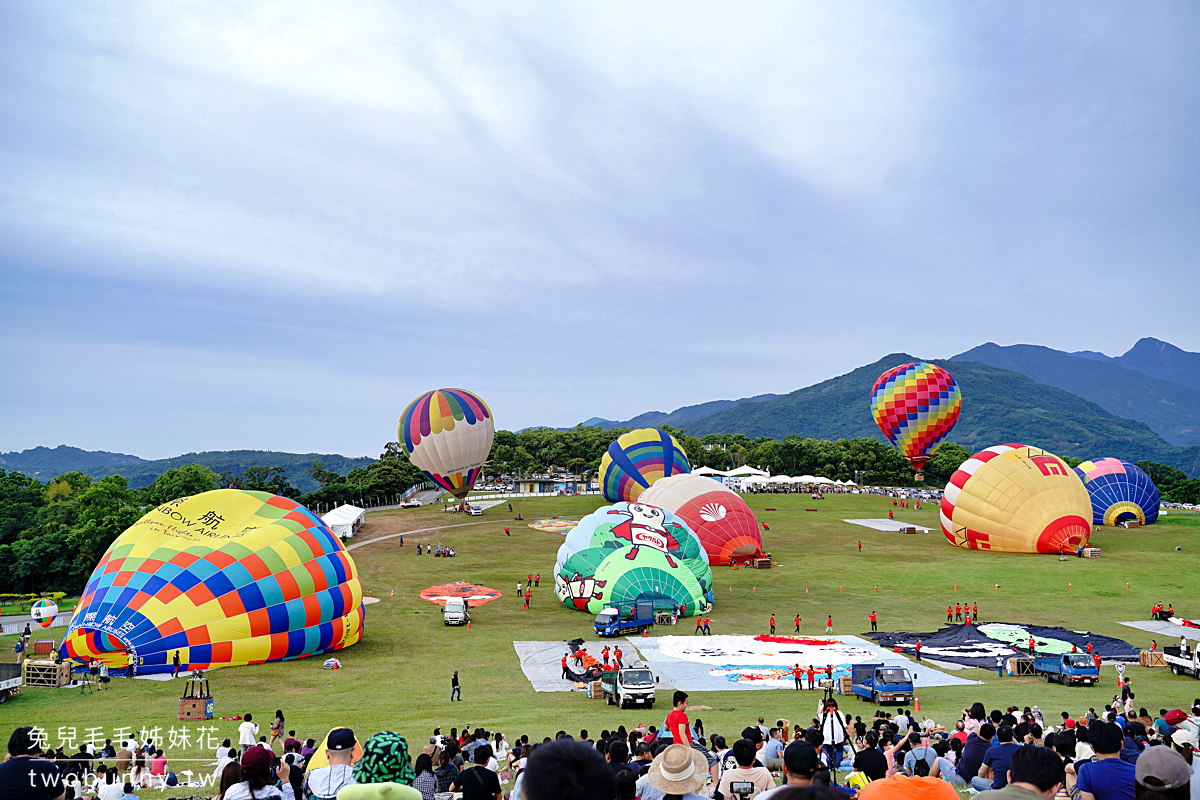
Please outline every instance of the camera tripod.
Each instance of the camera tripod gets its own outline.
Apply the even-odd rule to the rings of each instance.
[[[837,710],[837,703],[834,697],[834,691],[832,679],[829,684],[823,688],[823,708],[820,721],[822,733],[826,730],[826,720],[833,720],[829,731],[834,732],[840,730],[842,738],[838,744],[828,741],[824,745],[829,763],[830,777],[831,784],[838,784],[837,772],[842,759],[842,751],[849,738],[843,718]]]

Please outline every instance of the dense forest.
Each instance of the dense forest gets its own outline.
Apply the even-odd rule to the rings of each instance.
[[[165,471],[146,488],[132,489],[124,476],[94,478],[70,471],[44,483],[17,471],[0,471],[0,593],[80,591],[95,565],[115,538],[151,508],[175,499],[222,487],[265,491],[293,498],[317,512],[342,503],[374,505],[393,502],[410,487],[428,480],[409,460],[399,444],[390,442],[378,460],[342,475],[315,461],[305,469],[306,483],[319,487],[302,495],[282,467],[253,466],[236,473],[217,473],[205,466],[190,463]],[[781,440],[721,434],[694,437],[664,426],[680,442],[693,466],[727,469],[748,465],[777,474],[808,474],[875,485],[912,485],[913,471],[897,450],[869,437],[831,441],[789,436]],[[497,432],[484,477],[539,474],[559,469],[594,477],[607,446],[626,430],[579,426],[565,431],[545,428]],[[1170,466],[1141,462],[1161,490],[1164,501],[1200,503],[1200,481]],[[928,481],[943,483],[970,454],[966,448],[951,442],[943,445],[925,468]]]

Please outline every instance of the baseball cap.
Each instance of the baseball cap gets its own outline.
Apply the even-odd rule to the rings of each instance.
[[[242,755],[240,761],[243,770],[254,772],[266,772],[270,767],[273,756],[273,753],[261,745],[255,745],[246,750]]]
[[[1137,783],[1147,788],[1158,791],[1168,791],[1188,784],[1191,779],[1191,768],[1181,754],[1171,748],[1163,746],[1153,746],[1142,752],[1137,758],[1135,774],[1135,779]]]
[[[800,740],[791,742],[785,749],[783,755],[784,765],[789,773],[806,776],[813,774],[819,763],[816,751],[808,742]]]
[[[352,729],[346,728],[337,728],[330,732],[327,738],[326,749],[334,751],[348,750],[355,748],[356,740]]]
[[[762,732],[757,726],[749,726],[742,731],[740,738],[747,739],[756,744],[762,743],[764,739]]]
[[[1072,728],[1076,727],[1076,723],[1074,719],[1069,718],[1064,721],[1065,726],[1068,728]]]
[[[1180,728],[1175,731],[1171,737],[1172,744],[1183,746],[1184,745],[1190,745],[1193,749],[1197,749],[1197,739],[1196,735],[1186,729]]]

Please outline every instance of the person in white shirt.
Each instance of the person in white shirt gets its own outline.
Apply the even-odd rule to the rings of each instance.
[[[251,713],[247,713],[238,728],[239,734],[239,742],[240,754],[244,755],[246,751],[257,743],[257,738],[259,730],[259,726],[252,722],[253,718]]]
[[[124,784],[122,776],[114,769],[109,769],[104,776],[104,781],[100,783],[97,795],[98,800],[121,800],[124,796]]]
[[[304,781],[306,795],[314,800],[333,800],[344,786],[355,784],[352,761],[356,741],[353,731],[347,728],[339,728],[330,732],[326,741],[326,755],[330,765],[307,772]]]

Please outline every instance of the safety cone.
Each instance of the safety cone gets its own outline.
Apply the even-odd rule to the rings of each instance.
[[[839,591],[840,593],[844,592],[844,588],[841,586],[839,586]]]
[[[809,593],[809,588],[806,586],[805,592],[808,593]]]
[[[997,582],[995,585],[995,589],[999,590],[999,585]]]
[[[394,597],[394,590],[395,589],[391,590],[391,596]]]
[[[647,638],[647,629],[643,627],[642,632],[642,636],[643,638]]]
[[[756,587],[753,587],[752,592],[752,593],[756,593]]]
[[[877,594],[878,590],[878,588],[877,584],[874,588],[874,590]]]
[[[1126,588],[1129,589],[1130,587],[1130,585],[1127,581]]]
[[[467,626],[468,630],[469,629],[471,628],[471,624],[470,621],[468,621]]]
[[[731,585],[728,590],[732,593],[733,589]]]
[[[919,714],[920,710],[919,698],[914,697],[914,711],[918,712]]]
[[[369,590],[369,597],[373,597],[373,590]]]
[[[1068,589],[1071,589],[1072,587],[1072,585],[1069,581],[1068,585]]]

